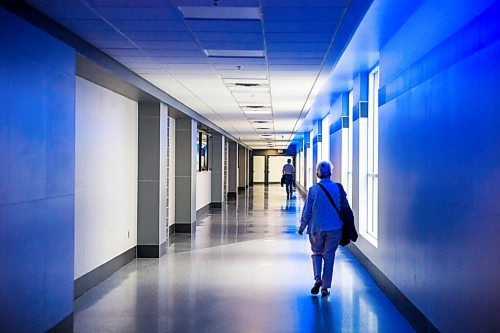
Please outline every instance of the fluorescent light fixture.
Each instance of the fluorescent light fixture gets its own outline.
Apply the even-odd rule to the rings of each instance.
[[[271,105],[266,103],[250,102],[238,102],[239,106],[243,108],[256,109],[269,108],[270,110],[271,106]]]
[[[228,19],[251,20],[261,20],[261,15],[259,7],[235,7],[213,6],[179,6],[178,8],[186,19],[208,19],[221,20]]]
[[[269,106],[259,105],[253,105],[241,106],[240,104],[241,109],[247,114],[271,114],[272,112],[271,108]]]
[[[268,85],[269,83],[267,79],[255,78],[224,78],[223,80],[225,84],[229,85],[230,84],[251,84]]]
[[[259,58],[264,58],[264,51],[262,50],[231,50],[219,49],[221,50],[215,49],[205,49],[204,51],[208,57],[241,57],[246,58],[244,57]]]
[[[239,94],[248,93],[265,93],[269,94],[270,92],[268,87],[264,86],[248,87],[236,86],[228,85],[227,88],[233,93]]]
[[[268,85],[265,85],[253,83],[252,84],[246,83],[240,83],[236,84],[227,84],[228,89],[229,89],[234,92],[239,92],[243,93],[250,92],[265,92],[269,93],[269,89]]]
[[[262,114],[271,114],[271,111],[269,110],[244,110],[245,114],[253,115]]]

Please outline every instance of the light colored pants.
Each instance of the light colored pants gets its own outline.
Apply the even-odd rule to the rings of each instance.
[[[342,228],[337,230],[329,231],[322,231],[311,234],[309,234],[309,239],[311,244],[312,254],[312,260],[315,280],[322,279],[322,288],[331,288],[332,279],[335,254],[342,235]]]

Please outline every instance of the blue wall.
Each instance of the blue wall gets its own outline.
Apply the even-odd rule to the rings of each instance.
[[[0,332],[44,331],[50,328],[70,314],[73,308],[74,195],[74,111],[75,51],[0,8],[0,226],[0,261],[2,265],[0,276]]]
[[[367,74],[378,62],[380,71],[379,110],[379,227],[377,248],[360,236],[356,245],[437,328],[445,332],[498,331],[500,325],[496,314],[500,309],[500,302],[498,282],[500,278],[500,171],[500,100],[498,96],[500,88],[500,0],[469,0],[458,3],[454,0],[420,1],[408,5],[397,0],[375,0],[319,97],[304,124],[313,123],[320,116],[319,107],[326,96],[338,96],[352,89],[354,97],[352,206],[357,217],[359,210],[359,174],[360,116],[365,117],[368,109],[359,109],[358,101],[367,101]],[[330,157],[337,167],[341,165],[341,138],[339,126],[332,126],[330,138]],[[338,98],[331,105],[331,122],[340,125],[341,104]]]
[[[498,98],[500,71],[500,24],[500,3],[496,2],[490,7],[491,1],[466,2],[459,7],[449,2],[426,1],[410,18],[380,51],[380,71],[381,75],[379,132],[379,175],[380,201],[378,250],[360,237],[357,245],[384,273],[440,330],[468,332],[492,329],[499,323],[495,313],[500,309],[498,282],[500,270],[500,209],[498,203],[500,196],[500,130],[500,102]]]

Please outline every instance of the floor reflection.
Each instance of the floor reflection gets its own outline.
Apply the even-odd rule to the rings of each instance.
[[[75,302],[74,326],[76,332],[305,332],[412,332],[413,330],[348,251],[342,247],[338,252],[335,264],[332,295],[324,298],[311,296],[309,292],[312,282],[309,244],[306,237],[295,233],[304,200],[300,195],[287,201],[284,189],[278,186],[256,186],[246,194],[240,194],[237,201],[227,203],[221,210],[213,210],[199,219],[196,233],[192,235],[177,235],[171,237],[167,254],[159,259],[138,259],[127,265]]]

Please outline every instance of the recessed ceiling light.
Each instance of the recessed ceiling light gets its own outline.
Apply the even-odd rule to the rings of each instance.
[[[204,51],[208,57],[215,57],[238,58],[264,58],[264,51],[262,50],[237,50],[215,49],[205,49]]]
[[[244,110],[245,115],[246,114],[253,115],[270,114],[271,114],[271,111],[269,110]]]
[[[215,6],[179,6],[178,8],[186,19],[202,19],[223,20],[227,19],[250,20],[260,20],[261,16],[260,12],[259,7],[237,7]]]
[[[260,87],[264,85],[257,83],[236,83],[233,85],[241,87]]]
[[[246,107],[244,108],[255,109],[261,109],[267,107],[263,105],[247,105],[243,107]]]
[[[258,127],[255,129],[260,130],[268,130],[272,128],[268,127]]]
[[[268,85],[268,81],[267,79],[255,78],[243,78],[239,77],[241,78],[227,78],[223,79],[224,83],[230,85],[228,84],[247,83],[254,83],[262,85]]]

